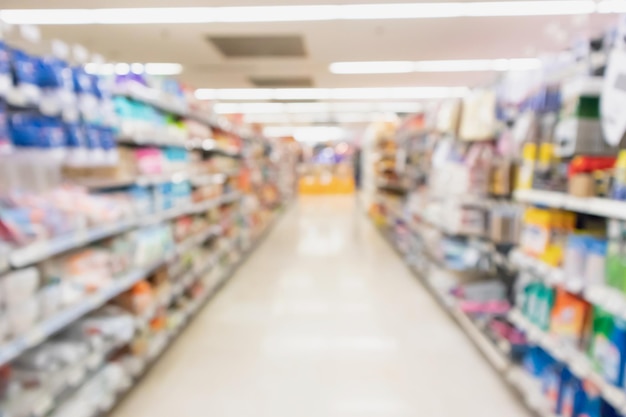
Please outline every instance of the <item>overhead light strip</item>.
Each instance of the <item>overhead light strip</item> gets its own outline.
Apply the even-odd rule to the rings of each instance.
[[[204,100],[227,101],[272,100],[281,100],[285,101],[292,100],[395,100],[430,99],[457,97],[464,97],[470,90],[466,87],[389,87],[387,88],[319,88],[297,89],[259,89],[255,88],[241,89],[199,89],[194,92],[197,99]]]
[[[177,75],[183,72],[183,66],[178,63],[105,63],[101,64],[93,63],[86,63],[85,68],[86,72],[93,74],[108,75],[118,74],[122,75],[130,73],[130,72],[138,74],[146,73],[152,75]]]
[[[595,13],[618,13],[624,11],[622,0],[605,0],[598,2],[591,0],[540,0],[532,1],[456,2],[326,5],[270,6],[218,7],[127,8],[69,9],[7,9],[0,11],[0,19],[11,24],[65,25],[125,24],[165,24],[275,22],[354,20],[417,19],[472,17],[579,15]]]
[[[519,59],[483,59],[461,60],[419,61],[377,61],[355,62],[337,62],[330,64],[329,69],[331,73],[338,74],[380,74],[401,73],[424,72],[461,72],[484,71],[518,71],[539,69],[542,65],[541,60],[532,58],[521,58]]]
[[[214,111],[219,114],[259,114],[263,115],[278,114],[312,114],[335,113],[363,113],[380,112],[411,113],[420,111],[422,107],[421,103],[409,102],[316,102],[314,103],[217,103],[214,107]]]

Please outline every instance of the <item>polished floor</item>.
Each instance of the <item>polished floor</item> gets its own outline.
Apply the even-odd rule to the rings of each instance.
[[[147,376],[114,413],[114,417],[398,417],[528,417],[525,410],[458,327],[440,309],[410,273],[366,218],[354,197],[310,197],[301,199],[288,210],[267,239],[239,270],[223,290],[210,302]]]

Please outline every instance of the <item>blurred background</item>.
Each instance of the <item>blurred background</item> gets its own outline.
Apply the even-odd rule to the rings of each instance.
[[[292,1],[107,0],[0,0],[0,417],[185,416],[453,416],[620,417],[626,413],[626,117],[626,0],[524,0],[402,2],[298,0]]]

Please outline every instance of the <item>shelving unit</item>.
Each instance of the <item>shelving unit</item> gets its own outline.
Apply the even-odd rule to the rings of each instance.
[[[37,369],[38,384],[26,385],[15,376],[2,376],[11,387],[0,398],[0,415],[15,413],[32,417],[65,417],[64,407],[71,403],[98,400],[91,417],[105,416],[130,391],[211,297],[245,260],[263,237],[290,196],[277,193],[268,199],[267,188],[283,186],[276,173],[280,158],[274,157],[276,144],[256,134],[249,128],[232,124],[182,94],[169,94],[135,81],[124,80],[112,92],[119,104],[117,118],[104,118],[106,105],[114,103],[106,93],[99,96],[99,118],[91,119],[79,112],[76,129],[87,137],[90,129],[97,130],[102,149],[93,150],[80,142],[78,152],[64,153],[50,170],[55,181],[42,181],[42,188],[11,184],[6,190],[21,188],[43,200],[64,187],[97,207],[91,210],[71,210],[59,204],[52,207],[68,218],[75,213],[78,219],[24,238],[9,240],[0,247],[0,279],[13,274],[36,272],[37,282],[27,296],[27,302],[38,302],[47,286],[68,284],[64,268],[68,258],[87,253],[101,255],[107,271],[75,286],[77,291],[50,307],[38,309],[22,330],[16,325],[7,330],[0,325],[0,366],[1,370],[20,369],[20,361],[32,353],[45,350],[84,324],[112,311],[115,317],[131,320],[132,336],[118,345],[100,347],[74,363],[57,363],[55,369]],[[101,398],[84,391],[121,359],[114,354],[121,355],[133,372],[131,377],[115,386],[115,396],[102,389]],[[146,291],[141,295],[149,294],[150,304],[143,310],[127,301],[136,295],[135,291]],[[70,130],[61,112],[56,115],[68,145]],[[92,345],[91,336],[81,333],[73,346]],[[81,63],[71,58],[71,70],[80,71]],[[39,116],[40,105],[32,104],[32,112]],[[45,179],[48,173],[41,170],[37,179]],[[7,306],[2,303],[0,314],[5,314]],[[16,154],[22,149],[14,142]],[[114,128],[120,128],[113,141]]]
[[[459,326],[489,363],[513,392],[518,395],[525,405],[539,417],[559,417],[552,413],[542,394],[540,383],[532,378],[528,373],[512,362],[509,358],[511,348],[507,341],[502,340],[496,342],[487,336],[484,329],[467,315],[457,306],[454,298],[444,293],[430,282],[428,278],[406,258],[402,251],[383,228],[377,227],[383,237],[401,258],[417,279],[432,296],[443,311]]]
[[[614,407],[622,412],[626,412],[626,392],[620,387],[615,386],[607,382],[603,376],[594,371],[589,359],[584,354],[574,347],[566,345],[552,335],[543,331],[530,322],[518,310],[512,310],[509,315],[510,320],[526,332],[529,338],[529,340],[539,345],[556,358],[568,365],[569,369],[577,376],[582,379],[587,379],[593,381],[599,388],[603,397]]]
[[[207,211],[220,205],[234,202],[241,197],[241,193],[233,192],[233,193],[211,200],[174,209],[153,215],[146,218],[129,220],[119,224],[109,225],[90,230],[80,231],[67,236],[63,236],[35,243],[12,251],[9,256],[9,264],[15,268],[21,268],[41,261],[53,256],[126,231],[136,227],[160,223],[175,217]]]
[[[204,294],[186,308],[178,325],[168,330],[158,347],[149,355],[138,362],[138,366],[133,377],[128,383],[121,387],[114,397],[102,404],[98,412],[92,417],[104,416],[123,400],[149,371],[152,367],[174,342],[178,336],[192,320],[211,297],[221,289],[224,284],[247,258],[267,235],[275,222],[275,217],[265,228],[260,238],[246,251],[242,255],[239,261],[228,266],[223,272],[212,287],[206,290]],[[37,417],[41,416],[54,415],[55,410],[62,408],[64,401],[69,399],[77,388],[85,384],[97,374],[105,360],[108,353],[116,349],[112,347],[108,349],[102,349],[90,355],[86,361],[77,364],[66,372],[64,395],[59,398],[52,397],[44,390],[31,396],[32,411],[30,415]],[[181,283],[181,288],[173,288],[168,297],[175,298],[181,294],[185,287],[190,285],[216,265],[218,259],[224,254],[233,248],[231,243],[206,261],[197,270],[191,271]],[[188,246],[186,241],[178,247],[178,252],[184,252],[183,247]],[[219,228],[215,227],[210,229],[210,233],[220,233]],[[0,351],[0,357],[6,361],[6,351]],[[127,285],[131,281],[130,277],[123,282]],[[106,293],[112,294],[113,288]],[[141,278],[138,273],[133,276]],[[201,235],[207,236],[209,231]],[[115,287],[120,289],[121,283]],[[66,314],[68,320],[73,320]],[[138,326],[145,325],[138,322]],[[201,236],[194,239],[198,240]]]
[[[560,209],[602,217],[622,220],[626,220],[626,202],[618,201],[605,198],[582,198],[563,193],[528,189],[530,190],[519,190],[515,192],[514,197],[517,202]]]

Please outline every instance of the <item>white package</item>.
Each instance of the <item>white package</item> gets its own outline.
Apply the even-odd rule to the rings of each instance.
[[[39,302],[37,298],[32,298],[19,305],[8,307],[6,310],[6,314],[10,336],[17,336],[25,333],[33,327],[39,318]]]
[[[12,307],[17,306],[33,298],[36,291],[39,285],[40,279],[39,273],[37,269],[33,267],[24,269],[8,273],[0,278],[0,293],[4,295],[4,302],[7,307]]]
[[[460,139],[466,141],[477,141],[490,140],[494,138],[496,133],[496,94],[492,91],[486,90],[474,91],[470,96],[464,99],[459,132]]]

